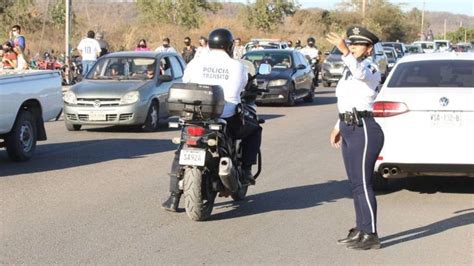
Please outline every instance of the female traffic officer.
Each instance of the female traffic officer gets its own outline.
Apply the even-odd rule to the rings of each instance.
[[[339,112],[339,119],[330,136],[330,140],[333,147],[342,147],[343,160],[350,183],[354,202],[356,217],[356,227],[352,228],[346,238],[338,240],[338,244],[346,244],[348,248],[359,250],[374,249],[380,248],[380,243],[377,233],[376,221],[377,207],[371,181],[375,163],[383,145],[384,135],[379,125],[374,120],[372,110],[373,103],[377,93],[377,89],[380,84],[381,76],[377,66],[372,60],[373,45],[379,41],[374,34],[362,27],[353,26],[348,29],[346,33],[350,42],[348,47],[342,37],[332,32],[327,36],[327,40],[338,48],[343,54],[342,59],[346,66],[343,75],[336,88],[337,104]]]

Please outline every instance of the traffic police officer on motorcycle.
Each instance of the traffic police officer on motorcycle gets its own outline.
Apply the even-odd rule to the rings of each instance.
[[[307,46],[306,46],[299,51],[305,56],[312,67],[315,76],[313,82],[314,86],[317,86],[318,82],[319,71],[319,67],[320,53],[315,44],[316,42],[315,38],[310,36],[307,40]]]
[[[377,233],[377,209],[376,200],[372,186],[372,176],[376,160],[383,146],[384,136],[380,127],[373,118],[372,107],[380,84],[381,76],[377,66],[372,60],[373,47],[379,40],[374,34],[362,27],[353,26],[348,29],[346,33],[350,42],[349,48],[342,37],[332,32],[327,36],[327,40],[338,48],[342,53],[342,59],[346,66],[343,75],[336,88],[337,104],[339,112],[339,119],[331,133],[330,142],[335,147],[342,147],[342,151],[345,168],[350,181],[356,216],[356,226],[350,230],[346,238],[338,240],[338,244],[345,244],[349,248],[358,250],[375,249],[380,248],[380,243]]]
[[[188,83],[195,83],[209,85],[218,85],[222,87],[224,92],[224,97],[226,102],[221,117],[226,120],[229,133],[239,132],[243,126],[240,114],[236,114],[236,108],[241,102],[241,94],[247,84],[248,79],[248,75],[247,71],[242,63],[232,58],[233,37],[231,32],[226,29],[216,29],[210,33],[208,40],[208,45],[211,51],[193,60],[187,65],[184,73],[183,82]],[[251,184],[255,183],[251,170],[252,165],[256,163],[261,141],[261,127],[246,136],[242,140],[242,174],[245,180]],[[181,195],[179,187],[179,151],[177,151],[171,168],[170,179],[170,189],[171,195],[161,206],[166,210],[176,212]]]

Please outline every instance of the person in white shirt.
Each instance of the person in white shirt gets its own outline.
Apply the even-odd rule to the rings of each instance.
[[[170,52],[177,53],[176,49],[171,46],[170,45],[170,39],[167,37],[166,37],[162,39],[162,46],[159,47],[154,50],[157,52]]]
[[[183,78],[183,82],[188,83],[194,83],[210,85],[218,85],[222,87],[224,92],[225,104],[221,117],[227,121],[228,133],[231,135],[241,130],[243,125],[241,119],[240,114],[236,114],[236,106],[241,103],[241,94],[247,84],[248,78],[248,73],[243,64],[239,61],[231,58],[232,53],[233,39],[232,33],[226,29],[216,29],[209,34],[209,44],[210,52],[192,60],[186,67]],[[251,171],[252,165],[256,163],[261,141],[261,127],[242,139],[242,174],[245,180],[250,184],[256,184]],[[171,168],[170,183],[170,188],[171,196],[161,205],[165,210],[175,212],[177,209],[182,192],[180,190],[178,185],[179,179],[179,151],[177,151]]]
[[[236,59],[241,59],[244,53],[245,53],[245,49],[243,45],[241,45],[241,40],[240,38],[236,38],[234,41],[233,54],[233,58]]]
[[[380,248],[380,241],[378,237],[376,224],[377,218],[377,207],[376,200],[372,185],[372,176],[375,164],[384,143],[384,135],[381,128],[374,119],[372,111],[374,102],[381,79],[381,75],[376,64],[372,60],[373,47],[379,40],[374,34],[362,27],[353,26],[346,31],[350,43],[348,48],[345,41],[339,34],[330,33],[327,38],[329,42],[337,47],[342,54],[341,58],[346,66],[343,75],[336,88],[337,104],[339,112],[339,119],[330,135],[330,142],[333,147],[342,147],[343,160],[351,186],[356,215],[356,226],[350,230],[346,238],[338,240],[338,244],[345,244],[349,248],[357,250],[375,249]]]
[[[308,61],[313,68],[314,76],[315,76],[313,82],[313,83],[316,87],[318,83],[319,69],[319,65],[320,53],[315,44],[316,41],[314,37],[309,37],[307,40],[307,46],[306,46],[299,51],[308,59]]]
[[[204,54],[210,53],[209,52],[208,41],[206,37],[202,36],[201,36],[199,40],[199,42],[200,46],[197,48],[196,53],[193,59],[193,60],[197,58],[198,58]]]
[[[82,75],[85,76],[93,66],[97,60],[101,52],[101,48],[99,42],[95,39],[95,35],[94,31],[88,31],[87,36],[87,38],[82,39],[79,44],[77,48],[81,57],[82,57],[82,65],[83,69],[82,71]]]

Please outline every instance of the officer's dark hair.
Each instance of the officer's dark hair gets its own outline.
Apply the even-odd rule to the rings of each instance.
[[[95,32],[91,30],[87,32],[87,37],[90,38],[95,38]]]
[[[21,32],[21,26],[19,25],[15,25],[11,27],[13,28],[11,29],[14,29],[18,31],[19,32]]]
[[[166,37],[162,39],[162,41],[166,41],[166,42],[170,43],[170,39],[167,37]]]
[[[308,43],[311,42],[315,43],[316,41],[314,37],[309,37],[307,40]]]
[[[184,40],[187,41],[185,40],[191,41],[190,37],[185,37]]]
[[[209,48],[214,49],[221,49],[225,51],[230,55],[232,55],[233,40],[233,36],[231,32],[228,30],[223,28],[219,28],[212,31],[209,35],[209,40],[208,42]]]

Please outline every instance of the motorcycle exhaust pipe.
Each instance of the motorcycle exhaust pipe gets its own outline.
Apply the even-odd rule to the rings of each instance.
[[[382,169],[382,176],[385,178],[389,177],[391,175],[390,170],[388,167],[386,167]]]
[[[237,191],[240,186],[240,184],[238,178],[238,174],[236,170],[233,166],[232,161],[229,157],[224,157],[220,159],[219,168],[219,175],[220,179],[225,187],[230,191],[233,193]]]

